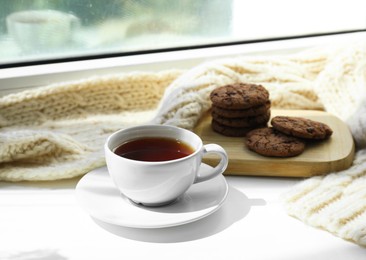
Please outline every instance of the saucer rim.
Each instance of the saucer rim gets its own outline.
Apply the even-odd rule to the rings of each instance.
[[[118,222],[111,220],[107,220],[102,216],[98,216],[98,214],[94,214],[89,211],[78,198],[78,193],[80,190],[79,184],[83,182],[88,176],[86,175],[94,173],[98,171],[104,171],[104,174],[109,174],[106,166],[101,167],[97,168],[90,171],[81,178],[77,184],[75,188],[75,192],[78,203],[92,218],[105,223],[122,227],[130,228],[153,229],[174,227],[194,222],[204,218],[212,214],[221,208],[227,197],[229,191],[229,187],[224,175],[221,174],[212,179],[206,182],[212,181],[216,178],[220,178],[223,183],[222,187],[225,191],[219,202],[215,205],[211,206],[212,209],[206,212],[195,217],[193,217],[183,221],[164,224],[131,224]],[[127,197],[122,194],[120,194],[122,202],[132,207],[139,207],[129,202]],[[211,167],[209,164],[201,163],[207,167]],[[191,188],[186,191],[189,192]]]

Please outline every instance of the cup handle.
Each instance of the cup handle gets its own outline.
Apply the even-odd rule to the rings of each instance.
[[[220,146],[216,144],[207,144],[203,146],[203,152],[202,156],[209,153],[215,153],[219,155],[220,157],[220,161],[217,166],[212,169],[212,171],[207,174],[203,176],[199,175],[197,175],[195,180],[194,183],[197,183],[205,181],[213,178],[224,172],[228,165],[228,157],[226,151]]]

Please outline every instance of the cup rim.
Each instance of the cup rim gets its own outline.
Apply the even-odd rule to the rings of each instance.
[[[114,158],[118,158],[118,160],[122,160],[139,164],[159,165],[166,164],[175,163],[181,161],[187,160],[192,157],[193,157],[202,150],[203,144],[202,139],[195,133],[189,130],[175,126],[169,125],[149,124],[146,124],[142,125],[131,127],[121,129],[109,135],[105,142],[104,147],[105,147],[105,151],[111,154]],[[150,128],[148,127],[167,128],[168,128],[186,132],[193,135],[197,137],[199,141],[199,146],[194,151],[194,152],[184,157],[176,159],[171,160],[159,161],[145,161],[135,160],[123,157],[116,154],[113,151],[109,146],[109,143],[113,137],[121,132],[127,131],[127,130],[131,131],[144,128]]]

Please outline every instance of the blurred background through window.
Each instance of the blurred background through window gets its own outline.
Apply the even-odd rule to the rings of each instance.
[[[309,0],[292,1],[288,0],[176,0],[172,1],[162,0],[109,0],[105,1],[95,0],[0,0],[0,65],[4,67],[19,63],[74,58],[93,57],[108,55],[119,55],[168,49],[182,48],[277,38],[360,30],[366,29],[366,1],[361,0],[335,1],[325,0],[321,1]]]

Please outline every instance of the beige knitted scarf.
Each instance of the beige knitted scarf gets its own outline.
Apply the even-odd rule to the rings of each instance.
[[[2,97],[0,101],[0,181],[11,181],[54,180],[79,176],[97,167],[104,165],[103,145],[107,136],[118,129],[137,124],[148,123],[170,124],[192,129],[200,118],[210,107],[209,93],[218,86],[235,82],[246,82],[263,84],[270,92],[273,108],[304,109],[322,109],[334,114],[349,124],[358,149],[353,166],[348,170],[323,176],[310,178],[301,182],[283,196],[284,205],[288,213],[310,225],[324,229],[335,235],[362,245],[366,246],[366,123],[365,115],[366,107],[364,100],[366,89],[366,44],[362,42],[341,46],[325,46],[294,54],[275,56],[246,56],[206,63],[186,71],[174,70],[157,73],[146,73],[140,72],[91,78],[73,82],[60,83]]]

